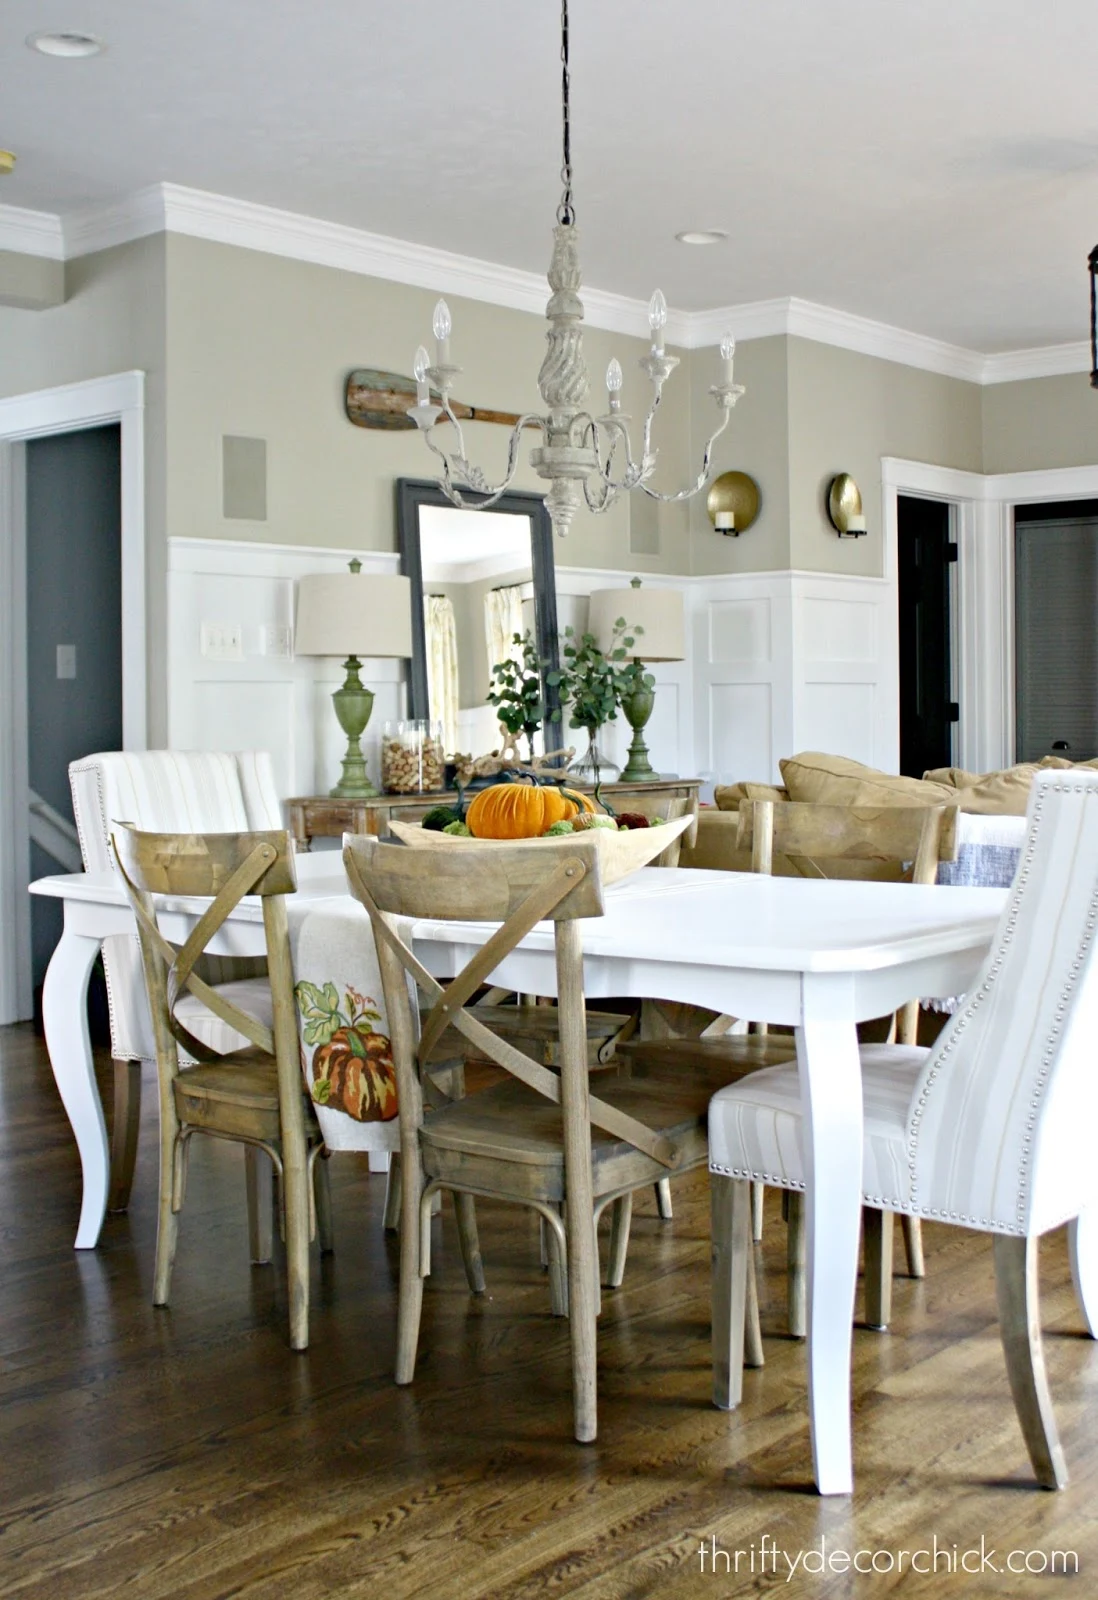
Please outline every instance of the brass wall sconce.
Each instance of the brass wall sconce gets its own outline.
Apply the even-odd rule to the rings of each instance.
[[[840,537],[853,537],[864,536],[867,531],[860,490],[854,478],[849,473],[842,473],[833,478],[830,485],[828,500],[828,509],[830,520]]]
[[[0,150],[0,174],[8,174],[12,172],[15,166],[16,158],[15,153],[5,150]]]
[[[719,475],[712,483],[706,501],[707,513],[717,532],[726,535],[737,537],[751,526],[757,517],[759,508],[759,490],[754,480],[746,474],[738,471],[728,471]]]

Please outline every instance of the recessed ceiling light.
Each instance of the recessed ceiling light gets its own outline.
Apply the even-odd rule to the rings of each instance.
[[[68,58],[89,57],[102,52],[105,47],[102,41],[93,35],[72,31],[34,33],[26,39],[27,46],[45,55]]]
[[[684,244],[697,246],[714,245],[725,241],[728,237],[727,231],[718,229],[683,230],[675,235],[677,241]]]

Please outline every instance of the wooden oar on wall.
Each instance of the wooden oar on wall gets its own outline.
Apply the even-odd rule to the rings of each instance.
[[[351,422],[360,427],[392,431],[413,429],[416,425],[406,414],[408,408],[416,403],[416,386],[414,378],[375,369],[356,369],[348,374],[345,395],[346,413]],[[452,410],[459,421],[484,421],[512,427],[520,420],[517,414],[493,410],[452,402]]]

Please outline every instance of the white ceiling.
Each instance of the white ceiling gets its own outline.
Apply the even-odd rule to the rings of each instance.
[[[594,0],[571,0],[575,192],[587,284],[623,295],[644,297],[658,281],[673,306],[688,311],[792,295],[984,352],[1081,340],[1088,329],[1086,254],[1098,237],[1098,114],[1094,93],[1098,8],[1089,0]],[[557,0],[323,0],[6,0],[0,18],[0,144],[18,152],[16,174],[0,181],[0,202],[62,215],[165,180],[535,272],[544,272],[559,187],[559,76]],[[24,48],[26,34],[47,28],[88,30],[107,40],[107,53],[87,61],[44,58]],[[706,250],[677,245],[676,230],[727,228],[729,242]]]

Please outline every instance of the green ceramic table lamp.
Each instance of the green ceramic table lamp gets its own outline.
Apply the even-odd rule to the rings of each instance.
[[[412,652],[410,580],[404,576],[361,574],[361,562],[354,558],[347,573],[306,576],[298,584],[295,654],[345,658],[346,679],[332,697],[337,717],[348,741],[339,783],[329,792],[335,798],[365,798],[379,793],[369,780],[360,741],[372,713],[374,694],[360,679],[361,658],[409,658]]]
[[[652,768],[643,733],[654,706],[654,687],[647,687],[643,682],[643,664],[684,659],[684,610],[682,593],[677,590],[642,587],[640,578],[633,578],[630,588],[593,591],[590,597],[588,629],[605,652],[614,646],[613,629],[618,619],[624,620],[628,631],[636,630],[634,646],[627,656],[635,665],[636,688],[622,699],[622,710],[633,731],[633,737],[620,781],[656,780],[660,775]]]

